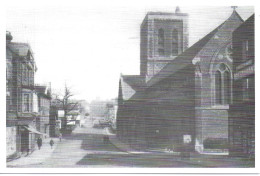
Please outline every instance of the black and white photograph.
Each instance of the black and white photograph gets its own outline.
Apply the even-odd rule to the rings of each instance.
[[[6,7],[5,16],[6,48],[5,74],[6,90],[6,120],[0,123],[5,123],[6,136],[2,136],[6,144],[5,157],[8,172],[18,168],[27,168],[27,171],[33,168],[57,168],[62,173],[62,169],[81,168],[83,173],[88,173],[91,168],[119,168],[135,169],[142,168],[173,169],[168,172],[185,172],[185,170],[173,170],[180,168],[217,168],[220,173],[222,168],[256,169],[255,93],[255,6],[234,4],[230,5],[206,4],[189,5],[174,1],[150,1],[127,3],[117,1],[94,3],[70,2],[70,5],[59,3],[39,5],[35,2],[28,4],[26,0],[17,4],[9,3]]]

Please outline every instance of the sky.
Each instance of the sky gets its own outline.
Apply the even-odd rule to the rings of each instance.
[[[115,5],[111,4],[102,5],[94,4],[82,5],[84,4],[74,4],[73,6],[61,5],[50,5],[41,6],[32,4],[28,6],[15,6],[9,5],[6,9],[6,29],[12,33],[14,42],[28,42],[32,48],[38,70],[37,70],[35,79],[36,83],[46,83],[51,82],[51,87],[57,91],[62,91],[65,83],[71,88],[75,95],[75,98],[90,101],[97,98],[106,100],[117,97],[120,74],[128,75],[139,74],[140,52],[140,26],[147,12],[152,11],[175,12],[176,5],[167,1],[167,3],[156,4],[142,3],[128,4],[120,3]],[[189,14],[189,47],[210,32],[229,17],[233,10],[230,6],[180,6],[181,12]],[[253,6],[238,6],[237,11],[241,16],[245,20],[255,12]]]

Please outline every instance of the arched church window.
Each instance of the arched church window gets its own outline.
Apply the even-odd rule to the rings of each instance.
[[[165,38],[164,35],[164,31],[161,27],[158,32],[158,52],[159,56],[163,56],[164,54],[164,42]]]
[[[225,71],[224,74],[224,102],[225,104],[229,104],[230,102],[230,88],[231,90],[230,83],[230,73],[227,71]]]
[[[216,96],[215,94],[216,100],[216,104],[221,104],[222,102],[222,98],[220,97],[222,97],[221,93],[222,95],[221,91],[222,92],[221,73],[220,71],[216,71],[215,76],[215,90]]]
[[[178,35],[179,35],[177,30],[175,28],[172,33],[172,54],[173,56],[177,56],[178,54],[178,44],[179,40]]]
[[[216,104],[229,104],[231,101],[231,80],[230,73],[228,67],[224,64],[223,63],[218,66],[218,69],[215,74],[215,92]]]

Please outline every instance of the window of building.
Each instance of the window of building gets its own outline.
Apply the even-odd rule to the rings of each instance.
[[[230,102],[230,88],[231,90],[230,83],[230,75],[228,71],[225,71],[224,74],[224,104],[229,104]]]
[[[177,30],[175,29],[174,28],[172,35],[172,54],[173,56],[177,56],[178,54],[178,48],[179,36],[177,35],[179,35]]]
[[[254,79],[252,78],[247,78],[245,79],[244,79],[242,84],[243,88],[242,86],[243,92],[243,101],[255,100],[254,99]]]
[[[30,85],[30,71],[27,67],[27,85]]]
[[[29,85],[33,85],[33,70],[30,69],[29,72]]]
[[[164,31],[161,27],[158,31],[158,52],[159,56],[163,56],[164,54],[164,37],[165,39],[164,35]]]
[[[248,58],[248,49],[249,51],[248,44],[248,40],[244,41],[243,40],[242,47],[242,57],[243,61],[247,60]]]
[[[27,54],[27,59],[30,60],[30,56],[31,54],[29,50]]]
[[[254,78],[252,77],[248,79],[248,84],[249,88],[248,92],[249,90],[249,99],[252,101],[254,101],[255,97],[255,91],[254,86],[255,88],[254,82]]]
[[[215,74],[215,103],[218,104],[227,104],[231,103],[231,76],[227,66],[224,64],[220,64],[218,67],[218,69]]]
[[[245,79],[243,83],[243,100],[245,100],[245,101],[249,99],[249,90],[248,79]]]
[[[24,84],[28,85],[29,81],[29,71],[26,65],[23,64],[22,69],[23,85]]]
[[[158,45],[162,46],[163,48],[164,44],[164,31],[161,27],[158,32]]]
[[[222,100],[221,97],[222,91],[221,76],[221,72],[219,71],[217,71],[215,75],[215,86],[216,98],[216,102],[217,104],[221,104]]]
[[[29,94],[24,94],[24,112],[29,112],[30,110],[30,98]]]
[[[159,56],[163,56],[164,54],[164,49],[158,49],[158,52]]]

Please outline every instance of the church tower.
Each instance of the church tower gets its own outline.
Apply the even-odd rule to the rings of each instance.
[[[182,53],[188,46],[188,14],[184,13],[181,13],[179,7],[177,7],[175,13],[153,12],[148,12],[146,16],[141,25],[140,37],[141,39],[140,50],[141,54],[140,57],[140,72],[141,76],[145,78],[147,82],[166,65],[169,61],[173,59],[178,55]]]

